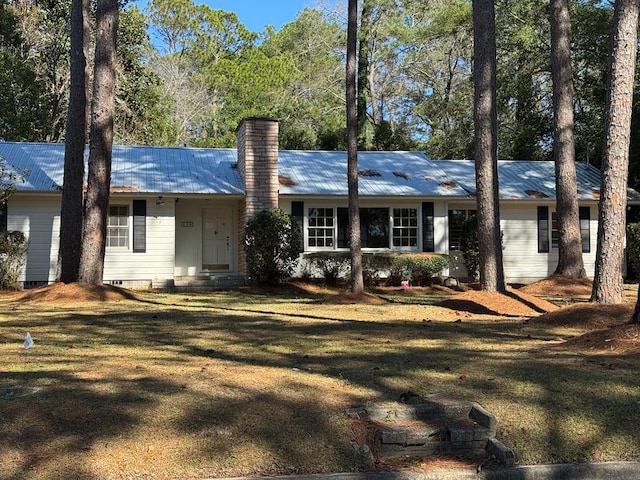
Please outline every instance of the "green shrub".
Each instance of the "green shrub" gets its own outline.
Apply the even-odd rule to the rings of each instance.
[[[363,282],[365,286],[375,286],[381,284],[381,274],[384,272],[389,272],[395,255],[391,253],[366,253],[362,255],[362,262]]]
[[[297,263],[300,241],[300,230],[296,222],[287,214],[278,208],[268,211],[261,211],[247,222],[245,230],[245,248],[248,278],[251,283],[261,285],[278,285],[290,277]]]
[[[363,253],[362,258],[363,281],[366,287],[381,284],[383,273],[388,275],[386,281],[386,285],[400,285],[402,280],[409,280],[415,285],[430,285],[432,277],[436,276],[450,264],[448,255],[430,254],[403,254],[390,252],[388,253]],[[327,285],[334,286],[338,284],[340,280],[348,278],[350,271],[350,252],[335,252],[315,252],[306,254],[304,258],[308,266],[304,271],[319,271]]]
[[[443,269],[449,267],[449,256],[440,254],[395,254],[392,261],[388,283],[391,285],[400,285],[402,280],[409,280],[413,285],[420,286],[426,286],[431,285],[432,278],[440,274]]]
[[[349,277],[351,269],[351,256],[350,252],[344,251],[337,252],[315,252],[304,255],[306,264],[303,271],[307,272],[315,270],[320,272],[326,284],[330,286],[336,286],[341,280],[345,280]],[[362,261],[363,281],[366,286],[380,285],[382,274],[389,271],[395,255],[391,253],[362,253]]]
[[[330,286],[336,286],[341,279],[347,278],[350,272],[350,252],[314,252],[305,255],[305,259],[313,270],[319,270],[326,284]]]
[[[476,215],[472,215],[462,224],[461,241],[461,249],[463,256],[464,265],[468,276],[473,281],[477,280],[479,276],[480,260],[478,234],[478,223]]]
[[[627,242],[626,251],[629,266],[636,279],[640,277],[640,223],[631,223],[627,225],[626,233],[627,235]]]
[[[389,270],[389,275],[387,279],[387,285],[399,286],[403,280],[411,281],[411,261],[408,255],[397,254],[393,256]]]
[[[0,289],[4,290],[9,289],[19,289],[18,279],[25,261],[25,257],[28,246],[25,235],[20,231],[0,232]]]

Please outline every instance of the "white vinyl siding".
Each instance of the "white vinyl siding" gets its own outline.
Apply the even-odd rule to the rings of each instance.
[[[503,236],[503,258],[505,277],[510,283],[529,283],[546,277],[554,273],[558,260],[558,253],[557,248],[551,248],[549,252],[538,253],[538,225],[537,208],[539,204],[529,203],[525,205],[504,204],[500,206],[501,220],[501,228]],[[590,230],[589,230],[591,250],[582,254],[588,277],[593,277],[595,265],[595,250],[597,230],[597,224],[596,205],[590,207]],[[550,213],[555,208],[554,204],[549,204]]]
[[[155,197],[147,198],[146,239],[146,252],[135,252],[130,248],[107,248],[105,256],[104,281],[148,281],[172,279],[174,272],[175,244],[175,203],[166,198],[164,205],[156,205]],[[111,203],[115,205],[128,205],[128,224],[132,225],[132,199],[122,198],[112,198]]]
[[[14,194],[9,200],[8,205],[8,230],[21,230],[26,236],[29,243],[26,262],[20,281],[26,281],[28,285],[35,283],[55,282],[59,244],[60,212],[60,196]],[[147,203],[147,253],[134,253],[130,249],[114,248],[106,248],[104,275],[104,282],[151,282],[157,279],[173,279],[175,243],[174,212],[173,201],[157,207],[153,198],[148,198]],[[117,198],[114,203],[129,206],[129,215],[131,215],[131,199]]]
[[[38,196],[34,195],[26,196],[15,194],[8,200],[7,230],[11,231],[16,230],[24,232],[28,242],[27,260],[19,281],[45,283],[55,281],[57,265],[59,242],[59,229],[60,197],[48,195]]]

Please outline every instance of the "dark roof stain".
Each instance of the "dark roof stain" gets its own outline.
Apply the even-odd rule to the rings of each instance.
[[[410,179],[408,175],[402,172],[400,172],[394,171],[393,174],[394,176],[405,179],[405,180],[409,180]]]
[[[299,184],[291,179],[289,176],[281,175],[278,176],[279,183],[281,186],[286,187],[291,187],[298,186]]]
[[[524,191],[529,196],[541,199],[544,198],[549,198],[549,196],[543,192],[537,190],[529,189],[528,189]]]

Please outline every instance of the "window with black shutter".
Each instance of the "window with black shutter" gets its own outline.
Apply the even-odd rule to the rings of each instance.
[[[590,207],[586,206],[587,207],[579,207],[579,216],[580,230],[582,246],[582,253],[590,253]]]
[[[549,208],[546,206],[538,206],[537,209],[538,231],[538,253],[548,253],[550,248],[549,241]]]
[[[423,241],[422,250],[425,252],[435,252],[434,227],[434,202],[422,202],[422,221]]]
[[[304,202],[300,201],[293,201],[291,205],[291,216],[298,226],[300,230],[301,235],[301,239],[300,252],[304,251]]]

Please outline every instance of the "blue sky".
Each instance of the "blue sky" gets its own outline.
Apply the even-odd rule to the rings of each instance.
[[[266,25],[272,25],[278,30],[285,24],[294,20],[298,13],[311,3],[307,0],[280,0],[276,1],[262,0],[210,0],[202,3],[208,4],[211,8],[233,12],[237,14],[240,20],[249,30],[257,32],[263,31]]]
[[[294,20],[298,13],[306,7],[311,7],[316,5],[317,1],[307,0],[279,0],[275,1],[265,0],[193,0],[197,4],[207,4],[213,9],[233,12],[237,14],[241,23],[250,30],[256,32],[262,32],[266,25],[272,25],[278,30],[285,24]],[[146,0],[140,0],[136,2],[142,9],[147,4]]]

